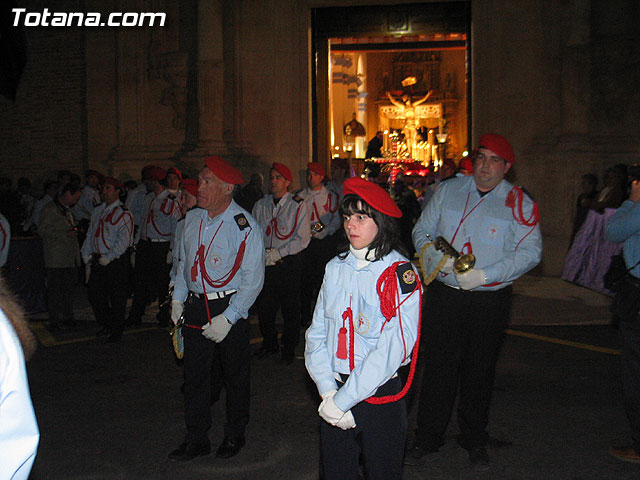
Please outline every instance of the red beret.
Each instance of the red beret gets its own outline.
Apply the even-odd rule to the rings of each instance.
[[[315,173],[320,176],[324,177],[326,174],[325,170],[322,165],[316,162],[312,162],[307,164],[307,170]]]
[[[241,171],[231,165],[224,159],[218,156],[212,156],[205,158],[205,166],[214,173],[214,175],[224,182],[235,185],[243,184],[244,180]]]
[[[156,166],[149,166],[144,173],[144,178],[147,179],[160,181],[164,179],[166,175],[165,170],[160,167]]]
[[[181,181],[182,179],[182,175],[180,171],[175,167],[171,167],[167,170],[166,175],[173,174],[177,176]]]
[[[502,158],[508,163],[513,164],[515,161],[514,151],[510,143],[503,137],[497,134],[486,134],[481,136],[478,143],[479,147],[477,148],[485,148],[490,150]]]
[[[195,197],[197,197],[197,192],[198,188],[197,181],[198,180],[189,178],[187,179],[182,180],[181,184],[181,188],[185,190]]]
[[[272,165],[272,169],[274,169],[287,180],[291,182],[293,182],[293,178],[292,174],[290,170],[286,165],[276,162],[275,161]]]
[[[473,171],[473,163],[470,157],[468,156],[463,158],[460,162],[459,169],[462,170],[472,173]]]
[[[402,218],[402,212],[385,190],[376,184],[365,180],[359,177],[352,177],[345,180],[343,184],[343,195],[354,194],[361,198],[373,208],[386,215],[397,218]]]
[[[121,190],[124,188],[122,182],[119,180],[115,178],[111,177],[105,177],[103,183],[105,185],[112,185],[112,186]]]

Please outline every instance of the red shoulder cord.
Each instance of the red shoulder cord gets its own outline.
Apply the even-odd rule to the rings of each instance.
[[[153,204],[151,204],[150,212],[147,218],[147,224],[150,222],[159,235],[167,237],[170,236],[170,232],[168,233],[162,233],[158,228],[154,220],[153,209]],[[160,206],[160,212],[167,216],[171,215],[175,207],[175,203],[172,199],[170,208],[167,212],[165,209],[166,205],[169,200],[168,198],[165,198]]]
[[[521,238],[515,248],[517,250],[522,241],[530,234],[532,233],[539,220],[539,212],[537,203],[534,200],[532,211],[529,217],[525,220],[523,210],[523,202],[524,192],[520,186],[514,186],[508,194],[504,205],[512,209],[512,214],[517,223],[521,225],[531,227],[531,230]]]
[[[201,241],[202,220],[199,229],[199,237],[198,242],[200,246],[197,251],[191,271],[192,282],[196,280],[198,271],[200,271],[203,290],[203,294],[206,296],[205,279],[207,284],[214,288],[220,288],[225,286],[234,278],[242,263],[246,247],[246,241],[251,230],[250,227],[239,247],[233,266],[228,272],[216,280],[211,279],[207,272],[205,262],[207,256],[215,238],[221,227],[224,222],[221,222],[205,252],[204,247]],[[211,323],[211,318],[208,303],[205,299],[205,304],[209,323]]]
[[[95,239],[102,238],[102,243],[108,250],[110,247],[106,242],[104,235],[105,228],[104,225],[105,223],[109,223],[114,226],[118,224],[125,216],[127,212],[123,210],[121,214],[118,218],[114,220],[115,214],[116,209],[117,211],[117,206],[112,209],[112,210],[105,218],[100,217],[99,223],[94,235],[94,246],[99,253],[100,249],[95,240]],[[132,233],[131,225],[125,225],[129,232],[130,237]]]
[[[403,340],[403,344],[405,352],[404,357],[406,360],[407,353],[402,324],[400,306],[418,290],[420,296],[419,307],[419,316],[420,318],[422,310],[422,287],[419,279],[416,275],[416,286],[412,292],[401,302],[399,300],[399,295],[396,277],[396,271],[398,266],[406,262],[398,261],[384,271],[379,278],[377,284],[377,292],[379,296],[381,310],[385,320],[381,328],[381,333],[386,324],[394,317],[397,311],[399,324]],[[410,369],[407,381],[401,391],[396,394],[379,397],[370,397],[364,400],[371,404],[384,404],[394,402],[399,400],[405,396],[411,386],[416,368],[418,355],[421,326],[421,319],[419,318],[418,323],[416,342],[413,348],[413,354],[411,360]],[[354,337],[353,314],[350,306],[343,314],[343,320],[349,319],[349,332],[350,336],[349,347],[349,367],[351,372],[355,368],[354,351]]]
[[[277,216],[271,219],[269,223],[265,232],[267,236],[270,236],[272,230],[276,237],[280,240],[286,240],[290,238],[294,233],[296,231],[299,213],[303,205],[301,202],[296,211],[295,219],[294,224],[291,231],[287,234],[280,233],[278,229],[278,225]]]
[[[332,202],[331,200],[332,196],[332,192],[328,191],[327,200],[327,201],[324,206],[325,211],[328,211],[329,213],[333,213],[337,211],[338,205],[337,201],[335,206],[332,206]]]

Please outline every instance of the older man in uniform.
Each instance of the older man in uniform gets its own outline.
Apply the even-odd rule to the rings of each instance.
[[[265,284],[258,301],[258,311],[260,330],[263,337],[263,343],[256,355],[260,358],[279,352],[275,319],[278,308],[282,306],[282,314],[284,321],[281,358],[285,364],[291,364],[294,359],[294,352],[299,340],[300,320],[301,251],[308,246],[310,239],[310,218],[307,206],[303,199],[287,192],[293,178],[288,166],[275,162],[270,173],[271,194],[265,196],[254,205],[253,214],[262,227],[265,235],[266,261]]]
[[[215,453],[218,458],[229,458],[237,454],[245,443],[245,429],[249,419],[250,357],[248,310],[258,296],[264,280],[264,247],[261,230],[254,218],[232,200],[233,187],[243,182],[242,173],[218,156],[205,158],[205,166],[198,175],[197,208],[189,211],[186,216],[173,295],[171,318],[176,325],[183,316],[185,418],[187,429],[185,441],[168,455],[171,461],[188,461],[198,456],[210,454],[211,449],[208,432],[212,424],[210,407],[211,389],[211,367],[215,360],[222,367],[215,372],[222,377],[226,390],[226,422],[224,426],[224,440]]]
[[[109,334],[108,342],[116,342],[120,340],[124,328],[127,294],[126,281],[129,265],[129,249],[133,244],[133,235],[134,225],[133,218],[119,200],[120,193],[123,189],[122,183],[115,178],[106,177],[102,186],[101,197],[104,201],[94,210],[81,251],[84,262],[91,268],[88,284],[88,295],[96,320],[103,327],[99,334]]]
[[[505,138],[495,133],[481,136],[473,161],[473,176],[454,178],[442,183],[422,213],[412,233],[413,243],[421,256],[430,238],[441,236],[462,254],[473,254],[476,258],[475,266],[464,273],[455,273],[451,258],[428,288],[423,319],[423,337],[426,343],[424,362],[425,366],[414,447],[407,452],[405,464],[418,465],[444,444],[444,434],[459,390],[457,417],[461,434],[458,441],[462,447],[468,450],[471,463],[478,469],[488,468],[489,460],[486,448],[490,436],[486,431],[496,363],[509,317],[513,282],[540,262],[542,248],[537,205],[521,187],[511,185],[503,178],[515,161],[514,150]]]
[[[165,177],[165,171],[159,167],[152,167],[145,172],[145,182],[152,195],[148,196],[145,210],[144,219],[139,231],[139,241],[136,247],[136,260],[134,280],[134,296],[128,322],[132,325],[139,325],[146,309],[146,305],[157,298],[159,306],[166,303],[172,259],[172,241],[177,222],[181,215],[180,202],[160,183]],[[159,327],[167,325],[169,320],[168,308],[158,314]]]
[[[298,192],[298,196],[305,200],[310,213],[311,231],[311,239],[309,244],[302,254],[302,267],[305,277],[301,286],[301,324],[307,327],[311,322],[314,304],[323,280],[326,263],[336,255],[336,246],[334,234],[340,229],[341,221],[338,211],[338,195],[325,187],[323,183],[326,173],[323,167],[319,163],[313,162],[307,165],[307,188]]]

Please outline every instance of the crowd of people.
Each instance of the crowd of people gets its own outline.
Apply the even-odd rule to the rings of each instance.
[[[37,233],[43,242],[49,299],[49,329],[74,326],[71,292],[81,266],[94,316],[108,342],[118,343],[126,326],[139,326],[148,304],[158,301],[157,325],[179,327],[184,341],[184,409],[186,432],[183,440],[169,455],[170,461],[185,462],[210,453],[211,399],[226,389],[224,436],[216,451],[217,458],[228,459],[243,449],[249,416],[250,363],[276,354],[283,365],[294,363],[301,332],[305,328],[304,361],[319,394],[321,463],[324,479],[357,478],[362,467],[368,479],[401,479],[403,465],[418,465],[439,451],[456,400],[460,443],[477,469],[489,468],[488,446],[495,442],[486,431],[496,366],[509,318],[513,282],[540,262],[542,250],[538,206],[525,190],[504,180],[516,161],[514,150],[504,136],[483,134],[463,173],[451,172],[434,187],[423,209],[405,207],[408,187],[401,182],[390,193],[375,182],[351,175],[347,160],[334,159],[330,179],[321,164],[308,163],[305,189],[292,193],[293,174],[284,163],[271,164],[268,194],[262,195],[262,177],[255,174],[243,189],[244,174],[221,157],[209,156],[195,178],[185,178],[177,168],[143,167],[140,186],[89,170],[84,187],[64,176],[46,187],[43,199],[20,201],[22,215],[10,216],[16,228]],[[416,371],[418,350],[425,356],[414,444],[406,446],[408,424],[405,398]],[[410,261],[416,252],[423,265],[438,257],[424,296],[418,271]],[[251,353],[248,316],[255,307],[263,340],[259,349]],[[607,192],[587,197],[600,207],[616,195],[613,183]],[[444,255],[435,239],[442,238],[455,250]],[[627,230],[618,226],[610,235],[622,242]],[[279,339],[276,317],[281,310],[284,326]],[[460,255],[474,260],[463,265],[455,259]],[[127,317],[127,297],[134,297]]]

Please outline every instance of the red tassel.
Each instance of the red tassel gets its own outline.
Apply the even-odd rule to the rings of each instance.
[[[347,354],[346,339],[347,330],[344,326],[339,329],[338,340],[338,346],[336,354],[336,357],[343,360],[347,358]]]

